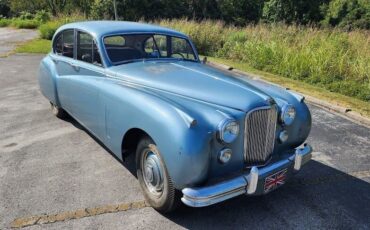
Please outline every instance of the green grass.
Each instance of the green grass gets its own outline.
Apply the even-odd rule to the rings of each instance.
[[[349,33],[336,29],[322,29],[299,26],[289,26],[281,24],[275,24],[267,25],[263,24],[247,26],[242,28],[227,26],[221,22],[213,21],[204,21],[200,22],[183,20],[163,20],[155,23],[179,30],[189,35],[195,43],[200,53],[207,55],[245,63],[256,69],[303,82],[337,93],[370,102],[370,31],[353,31]]]
[[[346,108],[350,108],[354,111],[359,113],[364,116],[370,118],[370,103],[365,101],[335,93],[329,91],[320,87],[315,86],[307,83],[302,83],[301,81],[288,78],[258,70],[245,63],[235,61],[228,59],[220,58],[208,57],[208,60],[227,65],[240,70],[244,71],[248,73],[255,74],[259,76],[263,79],[270,82],[277,84],[303,94],[312,96],[326,101],[335,105],[341,106]]]
[[[37,53],[46,54],[50,52],[51,48],[51,42],[50,40],[42,39],[34,39],[36,40],[32,40],[19,45],[16,49],[15,52],[20,53]]]

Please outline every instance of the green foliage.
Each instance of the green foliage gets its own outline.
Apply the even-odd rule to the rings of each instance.
[[[262,18],[267,22],[281,22],[303,24],[316,23],[323,19],[322,8],[328,4],[329,0],[317,0],[313,1],[297,0],[269,0],[264,2]]]
[[[359,28],[366,29],[370,29],[370,1],[366,0],[332,0],[329,5],[325,10],[325,18],[322,22],[323,25],[336,26],[342,27],[348,29]]]
[[[76,21],[82,21],[83,19],[81,16],[77,15],[73,15],[65,18],[59,18],[55,20],[51,21],[49,21],[39,26],[40,36],[43,39],[51,40],[54,34],[59,27],[67,23],[73,22]]]
[[[254,68],[322,87],[329,90],[366,101],[370,101],[370,32],[362,31],[354,31],[350,33],[337,30],[322,30],[315,28],[295,26],[288,26],[280,24],[270,25],[262,24],[240,28],[226,26],[220,22],[210,21],[199,22],[182,20],[165,20],[159,22],[161,25],[171,27],[190,35],[200,52],[207,55],[216,56],[249,64]]]
[[[63,23],[62,23],[59,21],[51,21],[46,23],[45,23],[40,26],[39,29],[40,33],[40,37],[43,39],[51,40],[53,36],[56,31]]]
[[[370,27],[370,0],[316,0],[312,1],[302,0],[203,0],[199,1],[191,0],[157,0],[153,1],[145,0],[115,0],[119,20],[137,21],[140,20],[152,21],[150,20],[182,18],[197,20],[221,20],[227,24],[238,26],[244,26],[251,23],[255,24],[261,21],[272,23],[283,22],[288,24],[338,26],[348,29],[354,29],[358,28],[367,29]],[[0,0],[0,15],[8,17],[18,17],[29,20],[37,16],[36,20],[44,21],[48,21],[48,14],[37,15],[37,11],[42,10],[45,12],[50,12],[53,17],[59,17],[68,15],[72,15],[77,13],[83,15],[85,19],[114,19],[114,11],[113,0]]]
[[[23,12],[20,12],[20,14],[18,18],[21,20],[29,20],[34,19],[34,15],[29,12],[25,11],[21,11]]]
[[[51,17],[49,12],[48,12],[44,10],[40,10],[39,12],[38,10],[34,16],[34,19],[43,23],[49,21]]]
[[[10,13],[9,0],[0,0],[0,18],[3,17],[9,17],[10,15]]]
[[[94,19],[112,19],[114,18],[113,5],[113,1],[111,0],[94,0],[92,5],[91,8],[91,17]]]
[[[232,30],[231,27],[225,27],[224,23],[220,21],[214,21],[206,20],[199,23],[195,21],[187,21],[185,18],[180,20],[163,20],[156,22],[162,26],[173,28],[182,32],[190,36],[195,44],[197,45],[198,52],[207,55],[211,55],[216,54],[217,50],[221,48],[225,40],[226,33],[230,30]]]
[[[10,19],[2,18],[0,20],[0,27],[6,27],[10,25],[11,24],[11,20]]]
[[[37,28],[40,24],[40,22],[36,20],[32,19],[31,20],[25,19],[27,20],[17,19],[13,19],[10,25],[16,28],[23,29],[33,29]]]

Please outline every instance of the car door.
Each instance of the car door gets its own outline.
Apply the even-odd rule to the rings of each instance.
[[[79,31],[75,31],[74,36],[74,59],[69,60],[69,66],[68,73],[60,76],[58,84],[58,91],[61,96],[62,106],[66,106],[68,112],[92,133],[100,138],[104,138],[104,123],[103,119],[104,111],[104,105],[101,104],[99,96],[99,87],[105,79],[105,73],[96,44],[92,36],[85,32]]]
[[[58,98],[62,108],[72,114],[72,110],[70,106],[71,93],[66,91],[60,92],[60,87],[61,83],[65,83],[63,79],[69,79],[75,72],[73,65],[74,54],[75,50],[74,33],[74,29],[69,29],[61,32],[56,35],[53,46],[53,51],[50,55],[55,65],[58,78],[56,84],[57,88]]]

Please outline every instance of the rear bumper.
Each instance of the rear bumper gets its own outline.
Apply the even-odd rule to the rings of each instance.
[[[305,144],[302,148],[297,148],[294,154],[288,158],[260,168],[254,167],[251,168],[250,172],[222,182],[212,185],[203,187],[185,188],[182,190],[183,196],[180,200],[187,205],[193,207],[202,207],[211,205],[220,202],[242,194],[253,195],[260,195],[265,194],[265,178],[278,172],[286,169],[286,175],[288,178],[291,174],[299,171],[303,165],[307,163],[311,158],[312,149],[311,146]]]

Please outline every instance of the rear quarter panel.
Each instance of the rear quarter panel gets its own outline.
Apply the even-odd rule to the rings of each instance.
[[[55,64],[52,60],[48,54],[47,56],[43,58],[40,64],[39,69],[39,73],[38,78],[40,90],[45,97],[51,102],[57,105],[60,105],[58,97],[57,88],[57,73]]]

